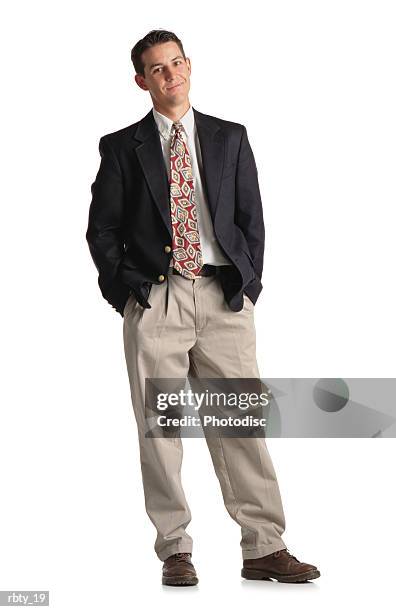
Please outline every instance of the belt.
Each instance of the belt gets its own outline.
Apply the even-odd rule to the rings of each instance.
[[[217,266],[209,264],[204,264],[204,265],[197,276],[210,276],[218,274],[218,273],[220,266]],[[172,265],[168,270],[169,275],[170,274],[174,274],[181,275]]]

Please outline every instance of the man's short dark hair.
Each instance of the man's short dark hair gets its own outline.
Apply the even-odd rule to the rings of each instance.
[[[144,65],[141,58],[142,55],[145,50],[156,45],[172,41],[177,44],[184,59],[186,59],[182,43],[178,37],[172,32],[161,29],[156,30],[152,30],[136,43],[131,52],[131,59],[137,74],[144,76]]]

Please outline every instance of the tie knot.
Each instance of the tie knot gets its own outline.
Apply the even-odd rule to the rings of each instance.
[[[174,122],[171,129],[171,146],[173,146],[174,142],[178,139],[179,139],[184,143],[186,143],[186,135],[183,124],[180,122]]]
[[[177,134],[179,135],[183,133],[184,132],[184,128],[182,123],[180,122],[174,122],[172,126],[172,131],[171,129],[172,134]]]

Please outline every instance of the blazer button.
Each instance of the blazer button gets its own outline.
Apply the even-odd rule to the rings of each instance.
[[[171,250],[171,246],[167,245],[164,247],[164,251],[167,253],[171,252],[172,248]]]
[[[158,280],[161,282],[164,281],[165,277],[165,276],[161,274],[161,275],[158,276]]]

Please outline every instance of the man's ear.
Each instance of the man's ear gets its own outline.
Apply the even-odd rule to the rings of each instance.
[[[138,86],[145,91],[146,91],[149,89],[146,84],[143,76],[139,74],[135,74],[134,77],[134,79]]]
[[[188,67],[189,70],[189,74],[191,74],[191,63],[190,59],[186,57],[186,63]]]

